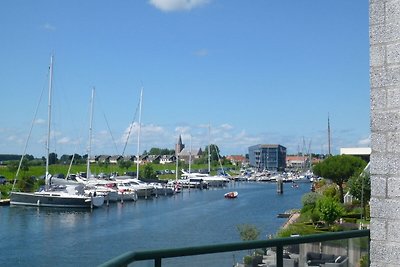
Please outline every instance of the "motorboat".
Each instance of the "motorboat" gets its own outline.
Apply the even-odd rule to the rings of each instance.
[[[118,189],[123,189],[125,190],[130,189],[136,192],[137,196],[138,197],[142,197],[146,198],[150,197],[155,194],[155,190],[153,186],[149,185],[146,183],[139,180],[140,179],[133,178],[129,176],[118,176],[114,178],[116,180]]]
[[[226,198],[237,198],[238,194],[238,192],[236,191],[230,191],[232,192],[225,193],[224,196]]]

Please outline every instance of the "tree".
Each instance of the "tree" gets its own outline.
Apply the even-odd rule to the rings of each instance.
[[[371,189],[370,176],[369,172],[364,171],[359,175],[353,176],[349,179],[348,183],[349,189],[350,194],[356,198],[361,201],[362,208],[364,209],[366,204],[369,202],[371,195]]]
[[[239,224],[241,225],[237,225],[237,230],[239,231],[240,237],[242,241],[250,241],[259,239],[260,231],[255,225],[249,224]],[[249,250],[249,254],[251,254],[251,250]]]
[[[58,160],[57,158],[57,154],[52,152],[53,153],[49,153],[49,165],[51,165],[56,164]]]
[[[156,178],[156,174],[153,169],[153,167],[151,163],[146,163],[148,164],[145,164],[143,172],[143,177],[146,179],[154,179]]]
[[[119,160],[118,163],[119,167],[127,170],[132,166],[132,162],[128,160]]]
[[[348,181],[350,177],[355,175],[359,175],[366,166],[366,162],[363,160],[361,158],[349,155],[339,155],[335,156],[331,156],[319,163],[314,166],[313,170],[314,174],[330,180],[337,184],[339,188],[340,198],[341,203],[345,202],[344,201],[344,191],[343,187],[344,183]]]
[[[72,158],[72,156],[70,155],[64,154],[60,157],[59,161],[60,159],[61,164],[69,164]]]
[[[254,225],[248,224],[239,224],[241,225],[237,225],[237,229],[239,232],[242,241],[247,241],[256,240],[258,239],[260,234],[260,230]]]
[[[20,162],[21,161],[12,160],[14,161],[9,161],[7,166],[8,170],[12,172],[16,172],[18,169]],[[20,170],[23,171],[28,171],[29,169],[29,163],[27,159],[25,158],[24,158],[21,163]]]
[[[24,176],[18,180],[17,187],[23,192],[32,192],[34,188],[35,184],[35,180],[34,177],[28,176]]]
[[[314,192],[310,192],[305,194],[304,194],[301,200],[302,201],[303,209],[301,210],[305,211],[310,210],[314,210],[314,209],[316,206],[317,200],[322,196],[319,194]]]
[[[334,200],[333,198],[324,196],[317,201],[317,208],[321,219],[329,226],[333,224],[343,213],[343,208],[340,203]]]
[[[30,161],[34,160],[34,156],[32,155],[26,154],[24,158],[25,158],[29,161]]]
[[[171,150],[166,148],[162,149],[158,148],[151,148],[149,152],[146,154],[153,155],[173,155],[175,154],[175,150]]]

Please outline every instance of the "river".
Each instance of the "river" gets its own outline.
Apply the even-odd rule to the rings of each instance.
[[[302,195],[310,191],[310,183],[300,184],[299,188],[292,188],[290,184],[284,184],[284,194],[276,194],[276,183],[235,182],[224,188],[201,190],[186,190],[173,196],[161,196],[148,199],[140,199],[136,202],[115,203],[91,211],[26,207],[0,207],[0,266],[95,266],[128,251],[135,251],[237,242],[241,241],[237,226],[241,224],[254,224],[261,232],[260,239],[275,234],[287,219],[276,218],[278,214],[293,208],[300,208]],[[235,261],[241,262],[243,252],[229,253],[201,256],[163,261],[163,266],[187,266],[190,261],[190,266],[232,266]],[[224,199],[223,194],[232,190],[239,191],[239,196],[235,199]],[[153,266],[153,262],[145,262],[134,266]]]

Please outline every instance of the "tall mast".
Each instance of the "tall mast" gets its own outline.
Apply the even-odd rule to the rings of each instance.
[[[136,176],[138,180],[139,178],[139,167],[140,163],[139,160],[140,146],[140,142],[141,124],[142,106],[143,91],[143,87],[142,86],[140,96],[139,113],[138,129],[137,144],[137,172]]]
[[[192,157],[192,137],[190,134],[190,142],[189,157],[189,173],[191,173],[191,169]]]
[[[332,155],[331,154],[331,132],[330,127],[329,112],[328,115],[328,156]]]
[[[46,186],[48,190],[49,182],[49,176],[48,178],[49,172],[49,163],[50,145],[50,141],[51,121],[51,115],[52,95],[52,89],[53,69],[53,55],[51,55],[49,73],[48,95],[48,120],[47,135],[46,154],[46,171],[45,169],[46,177]]]
[[[95,89],[94,86],[92,90],[91,101],[91,107],[90,116],[89,135],[89,139],[87,155],[87,179],[91,178],[90,177],[90,161],[91,153],[92,137],[93,119],[94,101]]]
[[[210,125],[209,123],[208,130],[208,140],[209,138],[208,142],[209,140],[208,145],[208,173],[211,174],[211,158],[210,143]]]
[[[176,152],[176,162],[175,179],[177,182],[178,178],[179,162],[179,153],[181,153],[177,151],[180,150],[180,146],[179,146],[181,138],[181,136],[179,136],[178,141],[176,147],[175,154]]]

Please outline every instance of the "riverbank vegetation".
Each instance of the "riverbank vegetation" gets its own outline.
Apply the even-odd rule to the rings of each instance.
[[[319,181],[314,183],[314,191],[306,194],[302,198],[302,208],[298,211],[300,215],[298,219],[287,227],[280,230],[277,234],[280,237],[287,237],[293,235],[305,235],[330,231],[339,231],[357,229],[362,225],[369,224],[370,214],[369,215],[370,185],[369,172],[366,168],[367,162],[353,156],[343,155],[339,156],[332,156],[314,167],[314,173],[324,178]]]

